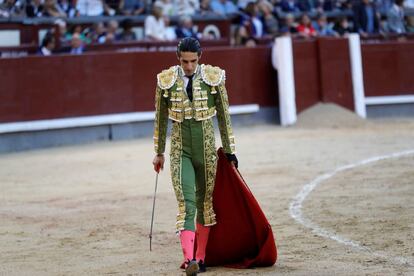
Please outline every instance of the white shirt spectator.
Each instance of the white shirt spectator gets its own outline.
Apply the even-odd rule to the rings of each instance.
[[[178,16],[185,15],[193,15],[200,9],[200,5],[199,0],[174,0],[174,5],[176,9],[176,15],[180,15]]]
[[[155,6],[156,5],[162,9],[162,13],[164,16],[168,16],[170,17],[176,15],[176,11],[171,1],[172,0],[158,0],[155,2]]]
[[[256,31],[255,35],[258,37],[264,36],[263,35],[263,25],[262,21],[258,18],[257,17],[253,17],[252,19],[252,23],[254,26]]]
[[[96,16],[103,15],[104,11],[104,6],[102,0],[78,0],[76,6],[76,8],[80,15],[91,16]]]
[[[166,34],[166,29],[164,21],[164,20],[161,16],[157,21],[157,18],[153,15],[148,15],[145,20],[144,27],[145,31],[145,35],[147,38],[151,38],[161,40],[165,40],[167,39]]]
[[[406,30],[404,24],[404,13],[403,8],[394,3],[392,7],[389,11],[387,15],[387,20],[389,31],[393,33],[401,34],[406,32]]]

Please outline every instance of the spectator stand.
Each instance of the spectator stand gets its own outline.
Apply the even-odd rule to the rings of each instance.
[[[23,56],[36,53],[37,49],[46,33],[51,30],[55,36],[57,52],[67,51],[67,45],[61,43],[60,38],[61,35],[57,24],[55,24],[57,18],[18,18],[4,19],[0,19],[0,50],[2,57],[19,56]],[[86,46],[88,51],[112,50],[127,48],[150,48],[149,44],[153,44],[156,46],[163,46],[164,43],[147,41],[144,37],[144,31],[143,27],[145,16],[141,15],[132,17],[128,16],[117,16],[79,17],[66,19],[65,21],[69,28],[76,25],[80,25],[82,29],[89,28],[94,24],[100,22],[108,22],[112,20],[119,22],[128,19],[132,20],[133,27],[132,29],[136,35],[137,41],[128,43],[116,42],[104,45],[92,44]],[[216,39],[204,41],[208,45],[230,45],[230,28],[232,17],[214,15],[196,16],[192,17],[197,30],[202,33],[206,31],[214,32]],[[172,25],[176,25],[178,21],[178,17],[172,17],[171,20]],[[164,42],[168,46],[177,44],[175,42]]]

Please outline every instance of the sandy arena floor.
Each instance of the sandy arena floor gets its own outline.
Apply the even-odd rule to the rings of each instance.
[[[261,205],[273,228],[278,248],[279,257],[276,266],[246,270],[236,270],[219,267],[210,269],[206,275],[414,275],[414,152],[398,157],[389,157],[392,153],[414,150],[414,119],[364,121],[348,118],[352,123],[340,128],[337,124],[318,124],[318,120],[310,120],[295,127],[261,126],[235,129],[241,172]],[[167,169],[160,175],[153,243],[153,251],[149,252],[149,231],[155,175],[152,170],[151,162],[153,157],[152,141],[148,139],[120,142],[110,142],[0,155],[0,275],[183,275],[178,266],[182,258],[179,243],[174,231],[176,204]],[[377,156],[387,156],[387,158],[339,172],[320,182],[301,204],[302,218],[316,228],[314,232],[292,218],[289,208],[292,201],[302,188],[319,176],[333,171],[337,168]],[[355,245],[345,244],[317,235],[323,233],[345,239]]]

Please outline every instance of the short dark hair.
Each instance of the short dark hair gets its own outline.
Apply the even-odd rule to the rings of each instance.
[[[122,20],[120,24],[123,29],[126,30],[131,29],[133,27],[133,23],[132,19],[128,18],[123,20]]]
[[[190,52],[197,53],[198,56],[200,56],[202,51],[201,50],[200,42],[196,39],[192,37],[188,37],[181,39],[177,46],[177,55],[180,56],[180,53],[183,52]]]

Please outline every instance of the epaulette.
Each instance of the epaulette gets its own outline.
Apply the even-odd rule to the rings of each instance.
[[[221,82],[225,80],[225,71],[221,68],[209,65],[206,65],[202,64],[201,67],[201,76],[204,82],[211,86],[218,86]]]
[[[173,66],[168,69],[162,71],[161,73],[157,74],[157,85],[162,89],[168,89],[172,87],[176,81],[177,80],[178,70],[178,66]]]

